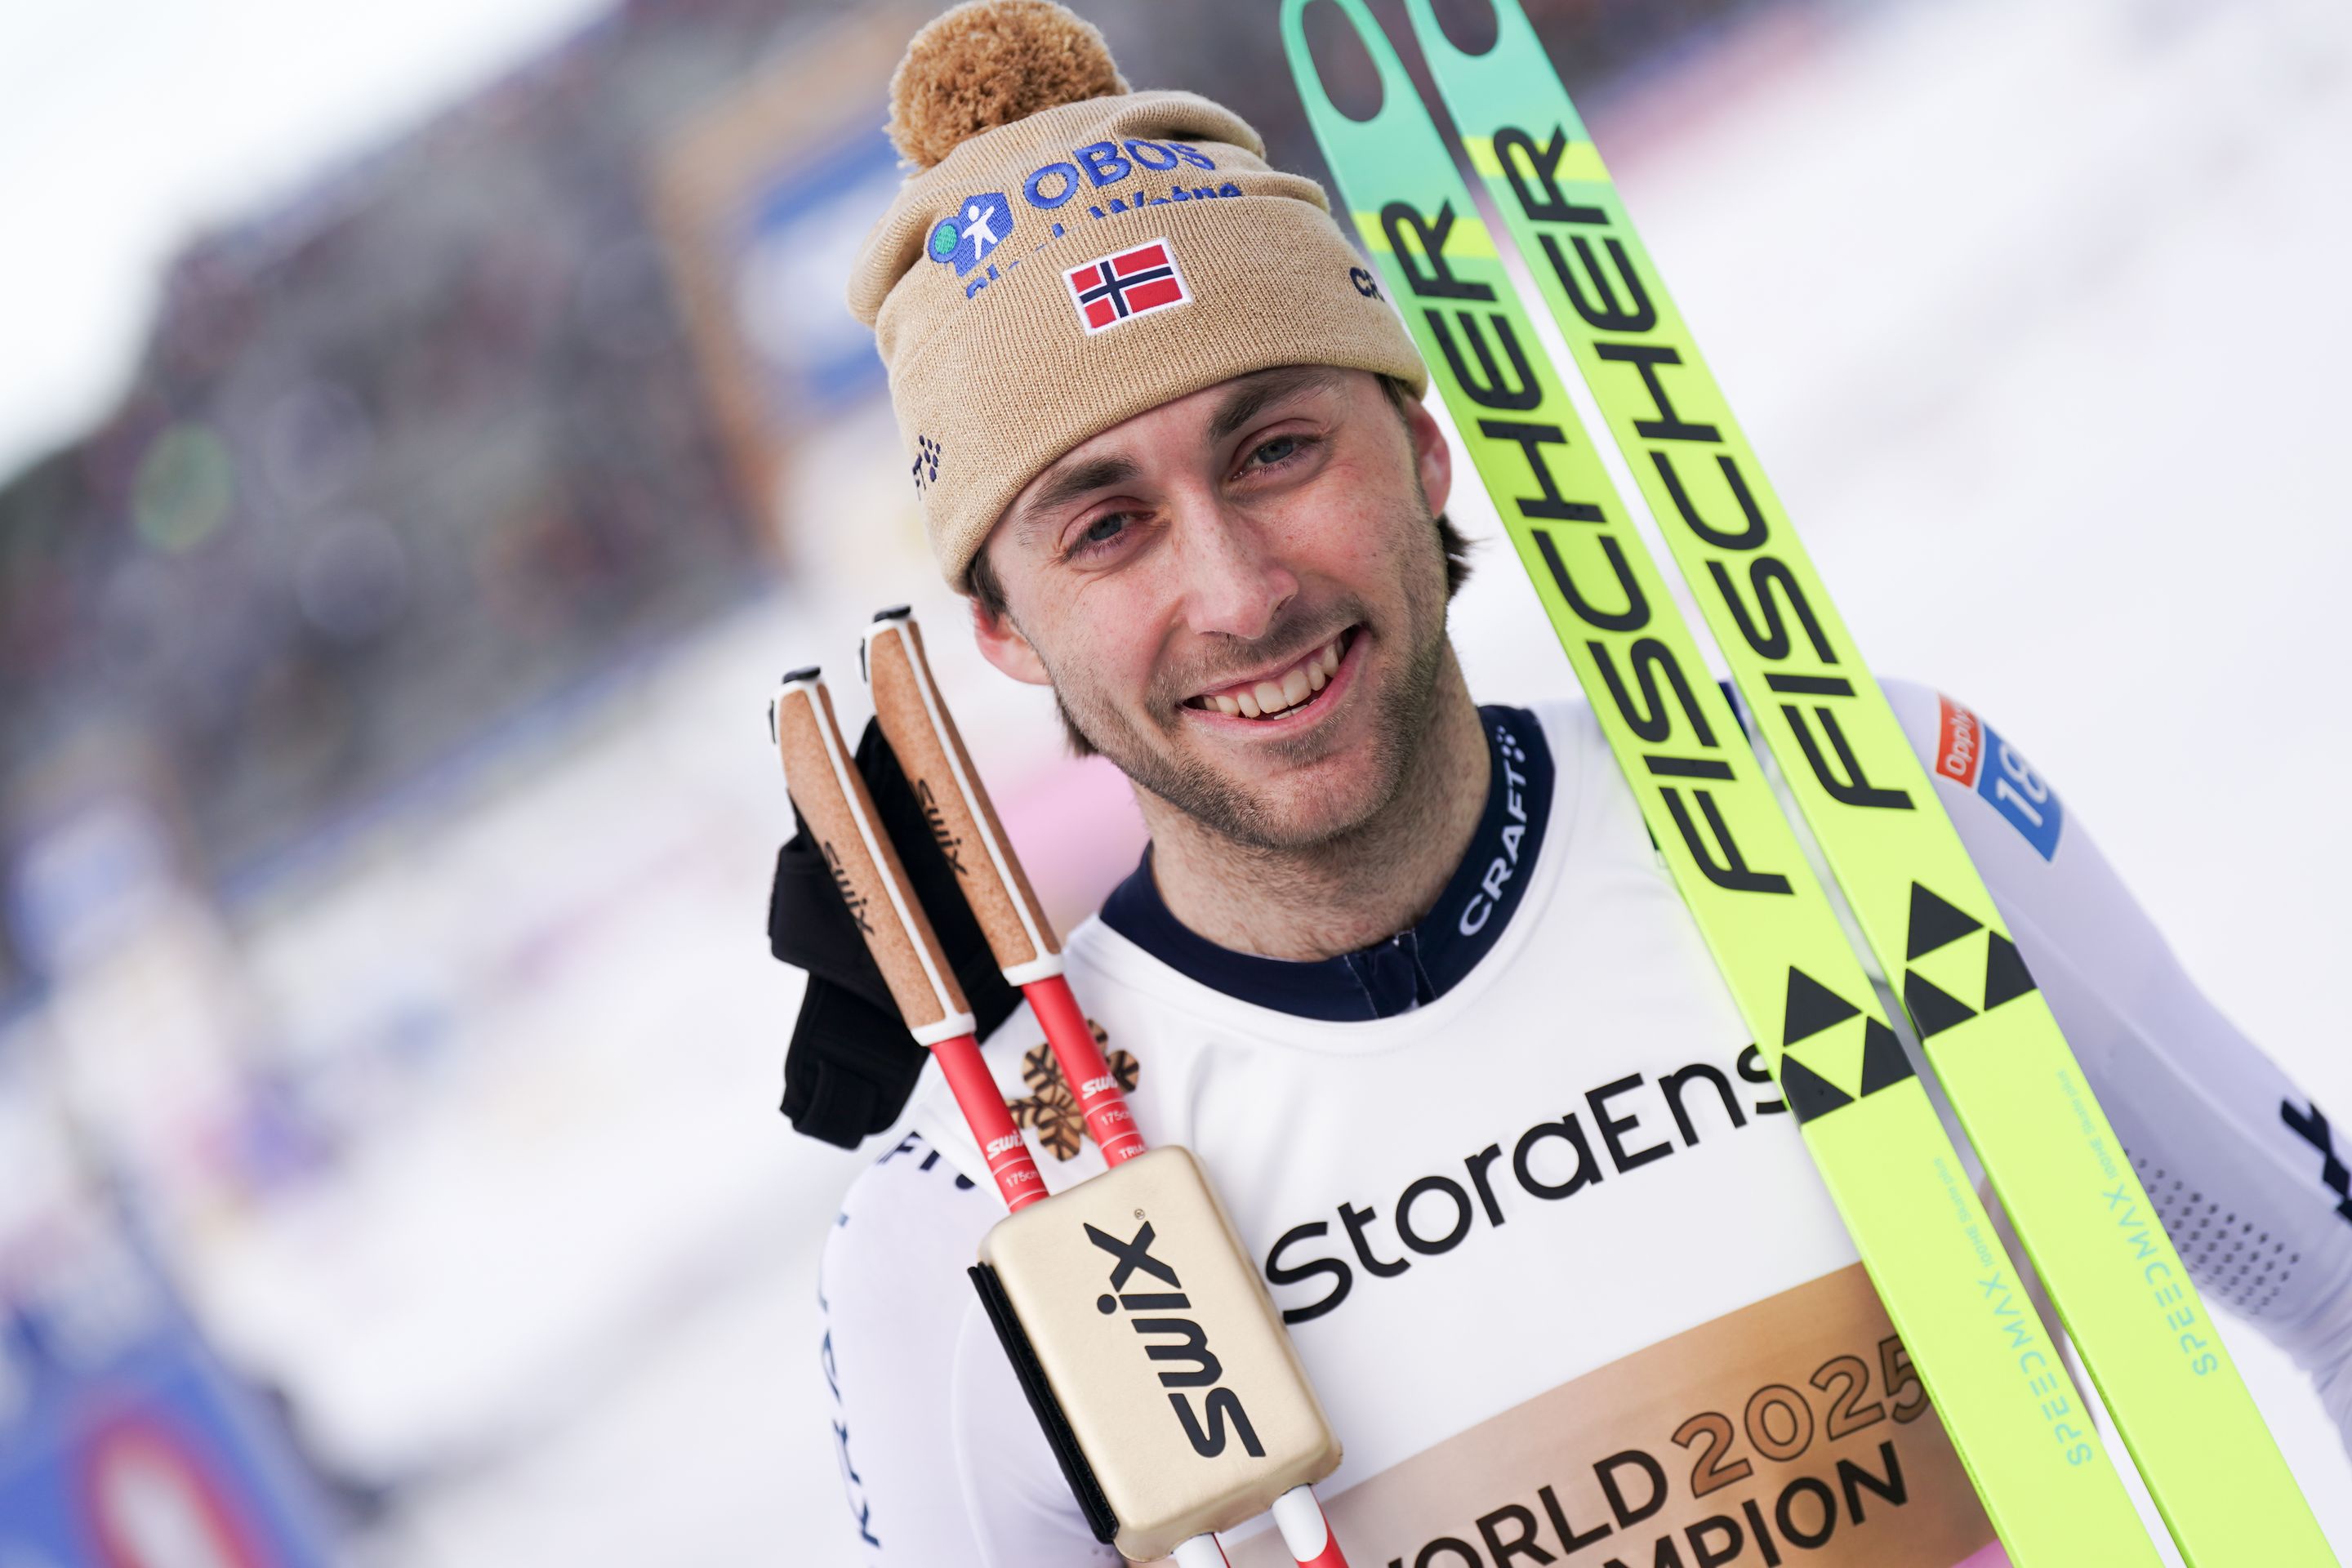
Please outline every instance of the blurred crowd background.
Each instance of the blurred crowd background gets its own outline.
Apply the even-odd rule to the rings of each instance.
[[[0,27],[0,341],[67,347],[0,356],[0,1562],[5,1568],[849,1563],[859,1560],[819,1357],[816,1249],[859,1157],[794,1139],[773,1108],[797,982],[765,955],[764,877],[791,820],[759,714],[779,670],[822,660],[851,723],[863,713],[851,647],[872,607],[913,599],[1012,832],[1066,923],[1132,865],[1140,830],[1115,775],[1066,758],[1049,709],[980,666],[928,561],[870,339],[839,303],[851,254],[899,175],[881,130],[887,73],[926,7],[767,0],[558,0],[417,11],[446,40],[397,57],[415,88],[370,113],[303,116],[321,87],[297,37],[232,89],[289,108],[249,187],[214,182],[200,216],[111,308],[133,332],[55,320],[111,191],[100,144],[148,157],[184,134],[185,71],[225,70],[283,18],[268,0],[31,2]],[[1530,0],[1529,8],[1865,648],[1999,716],[2102,839],[2210,990],[2326,1103],[2352,1106],[2334,984],[2351,931],[2337,596],[2352,510],[2334,483],[2352,317],[2339,273],[2352,229],[2352,20],[2320,1]],[[1249,117],[1280,165],[1322,174],[1263,0],[1083,3],[1136,85],[1192,88]],[[1507,554],[1489,548],[1457,618],[1474,689],[1521,701],[1572,684]],[[2352,1469],[2295,1372],[2249,1332],[2231,1337],[2340,1550],[2352,1551]],[[1475,498],[1454,510],[1474,536],[1498,532]]]

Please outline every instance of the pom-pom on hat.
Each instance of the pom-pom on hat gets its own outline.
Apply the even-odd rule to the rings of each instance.
[[[1232,377],[1286,363],[1336,364],[1394,375],[1424,391],[1427,374],[1404,327],[1334,221],[1319,184],[1266,166],[1261,138],[1231,111],[1189,92],[1129,90],[1097,29],[1052,0],[968,0],[919,31],[891,82],[890,136],[912,171],[864,243],[848,288],[850,309],[877,332],[906,452],[938,563],[957,589],[1005,507],[1035,475],[1076,444],[1141,412]]]
[[[1098,29],[1053,0],[972,0],[946,12],[917,34],[892,78],[889,135],[906,163],[920,170],[935,166],[962,141],[1044,109],[1129,92]]]

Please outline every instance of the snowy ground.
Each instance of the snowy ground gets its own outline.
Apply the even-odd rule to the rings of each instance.
[[[2336,891],[2352,868],[2352,823],[2331,798],[2352,771],[2333,668],[2352,507],[2328,488],[2347,400],[2330,371],[2352,348],[2342,257],[2352,252],[2352,13],[2327,2],[1972,1],[1769,21],[1595,123],[1635,214],[1861,643],[1881,670],[1928,679],[1976,705],[2032,756],[2124,871],[2206,988],[2327,1104],[2352,1106],[2352,1059],[2329,1002],[2352,920]],[[766,861],[787,820],[756,710],[776,672],[817,646],[843,661],[865,605],[895,595],[863,574],[823,602],[761,605],[642,676],[551,773],[504,793],[362,881],[319,895],[299,929],[267,936],[270,974],[294,976],[362,932],[416,933],[401,984],[453,1035],[428,1082],[331,1184],[209,1245],[202,1293],[232,1342],[298,1390],[325,1452],[411,1485],[367,1557],[400,1568],[853,1563],[816,1358],[815,1247],[860,1159],[789,1137],[772,1106],[794,987],[759,940]],[[1523,700],[1570,683],[1529,595],[1498,546],[1460,605],[1463,653],[1481,695]],[[2299,1376],[2252,1332],[2229,1338],[2340,1552],[2352,1554],[2352,1468]],[[1054,745],[1045,710],[979,670],[935,598],[932,634],[992,776],[1016,787]],[[804,488],[896,466],[880,417],[855,416]],[[537,900],[535,922],[464,942],[520,889]],[[835,687],[846,718],[863,706],[852,675]],[[1465,527],[1493,534],[1492,514],[1461,504]]]

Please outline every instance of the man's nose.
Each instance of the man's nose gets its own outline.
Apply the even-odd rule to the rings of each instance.
[[[1188,629],[1199,635],[1223,635],[1248,641],[1261,637],[1271,628],[1282,608],[1298,592],[1298,581],[1282,560],[1277,542],[1259,523],[1214,499],[1202,498],[1182,507],[1176,533],[1178,568],[1181,575],[1185,620]]]

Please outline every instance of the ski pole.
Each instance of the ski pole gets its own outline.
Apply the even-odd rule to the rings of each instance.
[[[887,835],[881,832],[869,794],[845,745],[817,666],[788,672],[770,707],[771,727],[791,793],[916,1042],[931,1050],[1008,1207],[1015,1212],[1047,1196],[1045,1184],[980,1054],[973,1016]]]
[[[1321,1540],[1319,1552],[1292,1551],[1313,1568],[1345,1568],[1307,1484],[1335,1468],[1340,1451],[1223,1212],[1188,1152],[1172,1148],[1084,1184],[1050,1206],[1045,1184],[979,1052],[972,1016],[851,759],[818,669],[791,671],[769,707],[771,726],[791,794],[914,1038],[934,1054],[1012,1215],[991,1233],[973,1276],[1030,1400],[1098,1539],[1133,1546],[1141,1559],[1175,1553],[1185,1568],[1222,1568],[1226,1560],[1213,1532],[1271,1508],[1286,1542]],[[1068,1317],[1037,1296],[1037,1282],[1066,1280],[1071,1233],[1091,1237],[1147,1201],[1160,1227],[1144,1226],[1126,1247],[1167,1272],[1166,1258],[1182,1246],[1185,1293],[1131,1298],[1143,1310],[1187,1310],[1213,1327],[1225,1364],[1223,1409],[1213,1404],[1213,1446],[1204,1446],[1181,1399],[1159,1386],[1163,1361],[1146,1345],[1145,1385],[1102,1370],[1074,1378],[1058,1351],[1073,1338]],[[1228,1417],[1263,1471],[1253,1489],[1171,1470],[1176,1453],[1207,1458],[1224,1449]],[[1106,1438],[1164,1400],[1177,1405],[1190,1448],[1173,1448],[1163,1435]],[[1097,1469],[1129,1505],[1127,1520],[1114,1512]],[[1076,1316],[1090,1328],[1105,1321],[1091,1300]],[[1058,1366],[1076,1400],[1064,1400],[1051,1380]],[[1247,1375],[1248,1408],[1229,1386]],[[1135,1333],[1157,1332],[1161,1320],[1139,1319]],[[1074,1247],[1096,1258],[1098,1242],[1082,1238]]]
[[[1144,1153],[1146,1145],[1066,981],[1059,943],[1009,840],[929,669],[919,626],[908,607],[877,612],[865,633],[862,660],[878,722],[919,799],[929,825],[1008,983],[1018,986],[1027,998],[1107,1164],[1115,1166]],[[1271,1509],[1286,1547],[1301,1568],[1345,1568],[1346,1562],[1309,1484],[1281,1493]],[[1212,1532],[1183,1542],[1176,1555],[1182,1568],[1214,1568],[1226,1561]]]
[[[902,606],[878,612],[866,631],[861,657],[878,722],[924,809],[924,816],[1005,977],[1026,998],[1106,1163],[1115,1165],[1145,1152],[1122,1092],[1067,984],[1059,942],[1013,851],[929,670],[920,632],[909,609]]]

